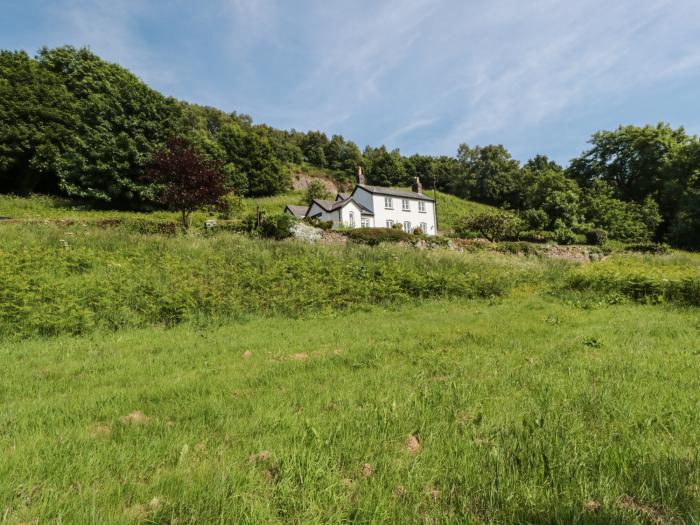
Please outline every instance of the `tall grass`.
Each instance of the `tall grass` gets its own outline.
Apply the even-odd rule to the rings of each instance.
[[[580,267],[569,275],[565,282],[567,288],[578,291],[617,294],[639,302],[654,303],[670,302],[700,307],[700,255],[677,252],[669,255],[645,255],[623,254],[617,255],[597,264]]]
[[[543,272],[556,267],[538,261],[484,254],[466,257],[455,253],[426,253],[398,247],[310,246],[289,242],[259,241],[225,233],[213,237],[141,235],[124,230],[104,230],[77,224],[69,227],[36,224],[3,226],[0,253],[0,334],[5,337],[48,336],[64,333],[83,333],[98,329],[110,330],[159,324],[170,326],[186,321],[204,321],[234,319],[253,314],[298,316],[305,313],[400,303],[413,299],[447,297],[497,297],[524,280],[536,281]]]

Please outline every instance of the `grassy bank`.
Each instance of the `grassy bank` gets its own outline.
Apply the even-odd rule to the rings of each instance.
[[[244,318],[251,315],[297,315],[362,308],[378,304],[399,304],[416,299],[445,298],[499,297],[515,286],[529,282],[557,282],[566,264],[486,253],[466,256],[448,251],[424,252],[399,247],[329,246],[310,246],[297,243],[253,240],[225,232],[212,237],[144,235],[127,231],[80,225],[3,225],[0,252],[0,337],[46,336],[157,325],[170,326],[189,321],[210,322]]]
[[[284,315],[295,317],[316,313],[350,311],[378,305],[399,305],[424,299],[447,298],[499,298],[517,290],[519,294],[548,293],[582,305],[626,302],[667,303],[700,306],[700,256],[680,253],[656,256],[615,253],[602,262],[582,264],[535,255],[526,256],[490,246],[466,254],[442,249],[423,251],[398,246],[315,246],[296,243],[255,240],[223,231],[211,236],[143,234],[124,225],[103,227],[79,222],[70,224],[0,224],[0,339],[87,333],[97,330],[115,330],[158,325],[173,326],[184,322],[217,323],[260,315]]]
[[[0,386],[0,513],[5,522],[120,523],[647,523],[696,522],[700,514],[699,423],[695,413],[700,399],[699,335],[696,311],[633,305],[581,310],[544,297],[514,297],[501,302],[477,301],[432,302],[390,310],[376,309],[322,319],[261,319],[202,331],[187,325],[169,330],[154,328],[78,338],[65,337],[1,345],[3,376]]]

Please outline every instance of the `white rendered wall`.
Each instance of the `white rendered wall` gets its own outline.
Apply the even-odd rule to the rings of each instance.
[[[387,220],[392,220],[396,223],[403,225],[405,221],[411,222],[411,230],[420,227],[420,223],[425,223],[427,227],[423,234],[430,235],[437,235],[435,222],[434,203],[431,201],[420,201],[416,199],[408,199],[409,203],[409,211],[402,211],[402,198],[398,197],[391,197],[393,206],[393,209],[385,209],[385,195],[373,194],[373,199],[374,221],[375,227],[387,227]],[[419,212],[419,202],[424,202],[425,206],[425,212]]]

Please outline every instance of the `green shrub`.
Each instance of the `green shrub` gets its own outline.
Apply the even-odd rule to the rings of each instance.
[[[402,242],[404,241],[408,242],[413,240],[413,236],[401,229],[393,227],[391,228],[361,228],[351,230],[348,235],[350,240],[357,243],[375,246],[383,242],[392,243]]]
[[[265,238],[280,240],[290,237],[291,233],[290,229],[296,220],[290,214],[280,214],[275,216],[265,217],[261,220],[260,229],[260,235]]]
[[[603,245],[607,242],[608,234],[606,230],[600,229],[592,229],[585,232],[586,242],[591,245],[596,245],[598,246]]]
[[[475,215],[464,217],[455,225],[455,232],[461,237],[467,237],[473,232],[478,232],[480,235],[493,242],[508,238],[517,239],[520,233],[524,228],[524,221],[514,214],[503,210],[482,213]]]
[[[642,243],[640,244],[633,244],[625,246],[624,250],[628,252],[643,253],[649,254],[660,255],[665,254],[670,252],[670,248],[667,244],[647,243]]]
[[[554,231],[554,239],[558,244],[565,245],[576,244],[580,239],[571,229],[567,228],[560,228]]]
[[[243,197],[240,195],[233,192],[230,192],[221,198],[221,205],[217,208],[219,218],[226,220],[230,220],[240,215],[243,211],[245,206]]]
[[[541,209],[526,209],[522,214],[522,218],[527,224],[528,228],[535,230],[542,230],[547,227],[547,226],[550,221],[549,217],[545,211]]]
[[[550,231],[542,230],[530,230],[519,233],[519,240],[534,243],[544,243],[551,242],[555,241],[555,233]]]
[[[334,224],[332,220],[327,221],[323,221],[316,217],[307,217],[302,220],[311,226],[319,228],[327,231],[332,229]]]

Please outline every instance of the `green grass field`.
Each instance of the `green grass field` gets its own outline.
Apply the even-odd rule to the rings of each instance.
[[[653,256],[615,252],[603,261],[588,264],[481,249],[464,253],[397,246],[318,246],[252,239],[233,233],[150,234],[91,221],[111,216],[40,200],[2,197],[0,201],[37,221],[0,224],[0,523],[160,523],[167,524],[224,523],[700,523],[700,418],[700,255],[681,252]],[[260,205],[276,207],[278,196]],[[144,216],[120,212],[125,220]]]
[[[3,378],[0,384],[0,517],[9,523],[695,523],[700,515],[700,465],[698,461],[700,382],[700,327],[696,311],[654,306],[625,305],[582,310],[542,296],[496,301],[431,302],[307,319],[262,319],[209,329],[186,326],[124,331],[109,335],[18,342],[2,345]]]

